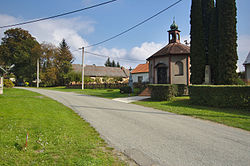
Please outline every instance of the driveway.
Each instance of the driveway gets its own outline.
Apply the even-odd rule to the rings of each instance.
[[[58,101],[71,108],[92,125],[111,146],[124,153],[141,165],[149,166],[153,165],[170,166],[250,166],[250,132],[235,128],[229,127],[219,124],[194,118],[161,111],[132,104],[129,104],[107,99],[68,92],[62,92],[30,88],[29,90],[40,93]]]

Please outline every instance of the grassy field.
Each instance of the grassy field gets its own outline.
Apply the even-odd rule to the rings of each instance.
[[[82,165],[86,166],[93,165],[126,165],[115,157],[110,148],[106,147],[105,142],[101,139],[99,135],[93,128],[70,109],[55,101],[36,93],[18,89],[5,89],[3,95],[0,95],[0,165]],[[25,145],[27,132],[29,134],[27,148]]]
[[[119,89],[83,89],[85,90],[77,89],[68,89],[64,87],[51,87],[47,88],[41,88],[43,89],[54,90],[68,92],[74,92],[83,94],[88,95],[100,97],[108,98],[110,99],[124,97],[134,96],[136,95],[135,93],[128,95],[130,94],[121,94]]]
[[[197,118],[208,120],[224,124],[230,126],[239,128],[250,131],[250,111],[243,110],[229,109],[215,108],[200,106],[193,105],[189,104],[189,97],[178,97],[171,101],[161,101],[161,102],[146,100],[148,101],[139,101],[134,103],[143,106],[150,107],[178,114],[190,116]]]

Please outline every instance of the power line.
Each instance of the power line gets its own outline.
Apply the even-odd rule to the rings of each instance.
[[[150,17],[144,20],[128,29],[120,33],[109,38],[99,42],[85,47],[85,48],[90,47],[96,46],[104,43],[109,41],[122,35],[141,25],[152,19],[157,16],[164,12],[172,7],[176,5],[182,1],[184,0],[178,0],[178,1],[174,3],[166,8],[162,10]]]
[[[15,24],[8,25],[2,26],[0,28],[7,28],[16,26],[21,25],[33,23],[46,20],[51,19],[58,17],[59,17],[71,14],[85,10],[93,8],[100,6],[105,5],[109,3],[111,3],[116,1],[118,0],[112,0],[108,1],[98,4],[91,6],[76,10],[60,14],[48,17],[37,19],[28,21]]]
[[[140,62],[144,61],[145,63],[145,60],[141,60],[131,59],[117,58],[112,58],[114,59],[122,61],[131,62]],[[103,55],[99,54],[86,51],[84,52],[86,53],[97,56],[101,57],[110,58],[110,56]]]

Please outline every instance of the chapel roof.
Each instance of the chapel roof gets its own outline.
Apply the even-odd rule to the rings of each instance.
[[[250,64],[250,51],[244,63],[242,64],[245,65]]]
[[[146,60],[148,60],[154,57],[162,56],[167,55],[186,55],[190,54],[190,47],[186,45],[179,43],[170,43],[155,53]]]

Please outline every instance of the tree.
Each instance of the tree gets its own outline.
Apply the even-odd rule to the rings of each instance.
[[[116,67],[116,64],[114,60],[112,60],[111,67]]]
[[[214,84],[218,84],[218,80],[217,82],[218,76],[218,40],[218,23],[217,12],[217,8],[215,8],[211,9],[210,17],[209,32],[208,50],[208,64],[210,65],[211,73],[211,82]]]
[[[119,61],[118,63],[117,61],[116,67],[120,67]]]
[[[36,40],[36,39],[29,34],[29,32],[20,28],[16,28],[14,29],[10,29],[4,32],[5,36],[2,38],[2,42],[0,48],[0,59],[5,66],[9,66],[14,65],[14,66],[11,70],[15,75],[17,79],[17,82],[20,82],[27,81],[31,83],[35,78],[36,76],[36,63],[41,53],[40,50],[40,45]]]
[[[59,49],[55,46],[51,44],[46,43],[42,43],[41,46],[42,53],[40,58],[40,62],[41,68],[40,77],[44,86],[55,86],[57,82],[58,69],[57,68],[55,63],[56,59],[56,58],[59,54]]]
[[[69,47],[65,40],[66,39],[63,39],[59,46],[59,53],[55,58],[55,64],[58,71],[57,76],[57,85],[64,85],[68,83],[69,83],[69,79],[68,79],[67,75],[72,69],[73,56],[72,55],[69,49]]]
[[[194,84],[201,84],[204,82],[206,59],[204,44],[204,37],[202,15],[202,9],[201,0],[192,0],[191,13],[191,22],[190,20],[191,26],[191,33],[190,31],[191,39],[190,55],[191,63],[191,82]]]
[[[107,67],[111,67],[111,64],[112,66],[109,56],[104,65]]]
[[[233,84],[236,82],[237,78],[237,72],[236,74],[238,56],[237,55],[237,46],[236,39],[237,41],[236,22],[236,4],[235,0],[217,0],[218,18],[218,50],[218,70],[217,68],[218,75],[218,79],[217,77],[218,84]]]

